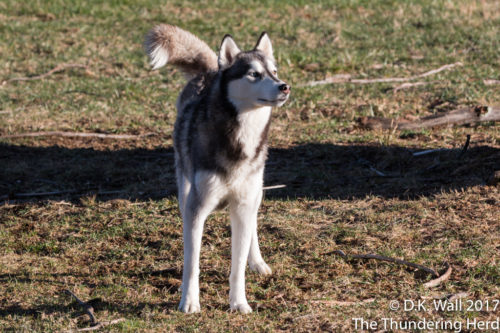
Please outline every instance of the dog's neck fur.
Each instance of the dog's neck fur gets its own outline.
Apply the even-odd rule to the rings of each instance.
[[[247,111],[239,112],[237,117],[239,124],[239,129],[236,136],[237,140],[241,143],[245,154],[250,157],[258,155],[265,146],[267,146],[267,136],[269,127],[271,111],[271,107],[267,106],[257,108]]]

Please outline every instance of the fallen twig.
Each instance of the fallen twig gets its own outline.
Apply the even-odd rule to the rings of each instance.
[[[460,61],[455,63],[445,65],[433,70],[420,74],[404,78],[385,78],[363,79],[352,79],[350,74],[340,74],[329,77],[323,80],[309,82],[301,86],[314,86],[327,84],[338,83],[353,83],[358,84],[381,83],[406,82],[436,74],[442,71],[450,69],[454,67],[463,65]]]
[[[118,319],[107,321],[100,322],[93,326],[85,328],[78,329],[77,331],[80,332],[87,331],[91,331],[98,330],[106,326],[112,325],[117,323],[125,321],[125,318],[118,318]]]
[[[425,117],[415,121],[400,120],[388,118],[372,117],[362,117],[358,119],[358,123],[363,127],[370,129],[386,129],[409,130],[415,130],[440,126],[447,126],[471,124],[482,122],[495,121],[500,121],[500,107],[482,106],[478,106],[474,107],[463,107],[441,114]]]
[[[446,272],[442,275],[424,284],[424,287],[427,288],[431,288],[437,286],[443,282],[449,279],[450,276],[452,271],[452,267],[447,262],[446,264],[447,268]]]
[[[394,177],[392,176],[387,174],[377,169],[373,166],[371,162],[363,158],[359,158],[356,162],[363,166],[369,168],[369,170],[376,174],[377,176],[382,177]]]
[[[449,301],[453,301],[457,299],[468,297],[469,297],[470,293],[468,292],[459,292],[459,293],[447,295],[445,298]]]
[[[66,289],[65,292],[73,297],[83,308],[85,312],[89,317],[91,322],[90,321],[91,326],[86,328],[77,329],[78,332],[85,331],[91,331],[98,330],[106,326],[112,325],[121,322],[125,320],[124,318],[119,318],[114,320],[98,322],[95,316],[93,307],[87,303],[78,298],[72,291]]]
[[[470,143],[471,134],[467,134],[466,142],[465,142],[464,146],[459,154],[458,153],[457,159],[461,159],[467,151]]]
[[[287,186],[283,184],[281,184],[279,185],[267,186],[263,187],[263,190],[270,190],[284,188]]]
[[[73,292],[68,289],[66,289],[65,292],[71,296],[73,296],[78,303],[82,306],[84,310],[88,315],[90,319],[92,327],[93,326],[97,324],[97,321],[94,314],[94,310],[92,306],[78,298]]]
[[[384,173],[378,170],[372,166],[369,167],[371,171],[375,173],[379,176],[381,177],[385,177],[388,176]]]
[[[69,68],[83,68],[87,69],[89,67],[87,66],[82,64],[66,63],[64,64],[60,64],[51,70],[43,74],[35,76],[29,77],[23,77],[13,78],[6,80],[3,81],[2,84],[3,85],[10,82],[19,81],[26,81],[33,80],[42,79],[55,73],[60,72]]]
[[[333,306],[348,306],[360,304],[371,303],[375,301],[375,299],[373,298],[363,300],[359,301],[347,301],[327,300],[311,300],[310,302],[314,304],[323,304]]]
[[[431,299],[444,299],[449,301],[453,301],[460,298],[464,298],[470,296],[470,293],[468,292],[458,292],[460,293],[450,294],[443,294],[427,296],[420,296],[421,298],[426,300]]]
[[[452,271],[451,265],[445,262],[445,266],[447,267],[446,271],[443,275],[439,276],[437,272],[425,266],[399,259],[384,256],[375,254],[362,254],[346,255],[343,251],[339,250],[335,250],[326,254],[336,254],[342,256],[345,260],[354,259],[373,259],[385,261],[407,266],[422,270],[432,275],[432,276],[436,278],[424,284],[424,288],[431,288],[436,286],[449,279]]]
[[[431,149],[418,152],[416,152],[412,154],[414,157],[430,154],[435,152],[439,152],[445,150],[447,150],[443,148],[438,148],[440,149]]]
[[[375,254],[360,254],[348,255],[343,252],[344,251],[337,250],[330,252],[326,254],[336,254],[342,257],[347,260],[352,259],[372,259],[390,262],[398,264],[403,265],[422,270],[430,274],[434,277],[439,277],[439,274],[434,271],[434,270],[422,265],[417,264],[403,260],[384,256]]]
[[[71,132],[53,131],[46,132],[30,132],[26,133],[14,134],[0,136],[0,138],[12,138],[31,137],[50,136],[73,137],[83,137],[87,138],[90,137],[94,138],[113,139],[137,139],[145,137],[154,136],[156,133],[148,133],[139,135],[123,134],[116,134],[94,133]]]

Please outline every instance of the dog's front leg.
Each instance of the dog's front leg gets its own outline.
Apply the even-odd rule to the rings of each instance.
[[[256,215],[258,207],[255,202],[247,203],[235,202],[230,205],[231,224],[232,240],[231,238],[232,248],[231,270],[230,277],[230,306],[231,310],[236,310],[242,313],[250,313],[252,310],[247,301],[245,290],[245,270],[246,266],[253,234],[256,227]]]
[[[199,266],[202,237],[204,223],[211,211],[215,208],[217,201],[213,196],[205,195],[208,191],[203,195],[199,195],[193,188],[187,197],[183,217],[184,223],[183,227],[184,247],[184,262],[182,284],[182,295],[179,310],[186,313],[200,312],[199,293]]]

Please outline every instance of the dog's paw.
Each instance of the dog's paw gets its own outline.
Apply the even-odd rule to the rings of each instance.
[[[199,301],[194,301],[187,299],[182,299],[179,305],[179,311],[189,314],[191,313],[195,313],[200,312],[200,305]]]
[[[230,306],[231,311],[237,311],[241,313],[242,314],[247,314],[252,312],[252,308],[246,303],[235,304],[231,303]]]
[[[251,270],[260,274],[261,275],[268,275],[272,274],[272,271],[270,267],[263,261],[260,262],[255,264],[249,264]]]

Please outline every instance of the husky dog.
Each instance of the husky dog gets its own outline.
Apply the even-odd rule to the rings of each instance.
[[[247,313],[252,311],[247,301],[245,291],[245,270],[247,262],[252,270],[264,275],[271,274],[271,270],[262,258],[258,243],[257,228],[257,215],[262,196],[264,164],[267,157],[267,137],[270,124],[271,107],[284,105],[290,94],[290,86],[278,78],[271,41],[266,33],[262,34],[253,50],[242,52],[229,34],[223,38],[218,56],[202,41],[192,34],[175,26],[162,24],[153,28],[146,36],[145,47],[154,69],[164,66],[167,62],[179,67],[190,79],[177,100],[178,114],[174,130],[174,144],[179,206],[183,220],[184,254],[184,264],[182,282],[182,294],[179,310],[188,313],[199,312],[199,263],[204,221],[213,210],[229,205],[232,239],[232,251],[229,301],[231,310]]]

